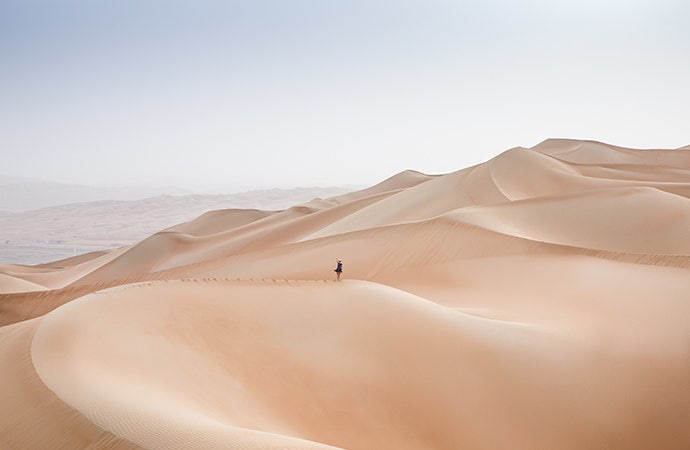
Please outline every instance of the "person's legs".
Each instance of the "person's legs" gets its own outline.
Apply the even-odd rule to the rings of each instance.
[[[340,281],[341,273],[342,272],[336,272],[337,277],[337,281]]]

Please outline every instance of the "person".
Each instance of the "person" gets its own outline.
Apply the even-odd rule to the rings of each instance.
[[[338,259],[337,260],[337,266],[335,270],[334,270],[336,274],[336,281],[340,281],[342,271],[342,260]]]

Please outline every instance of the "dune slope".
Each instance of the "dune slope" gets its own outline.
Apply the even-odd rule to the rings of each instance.
[[[3,384],[0,420],[0,447],[17,449],[90,448],[131,449],[212,448],[484,449],[507,448],[554,449],[685,449],[690,447],[690,296],[690,150],[633,150],[592,141],[550,139],[530,149],[515,147],[480,165],[439,176],[406,171],[365,190],[296,205],[282,211],[234,210],[211,211],[129,246],[36,266],[0,265],[0,380]],[[344,260],[344,282],[334,281],[335,258]]]

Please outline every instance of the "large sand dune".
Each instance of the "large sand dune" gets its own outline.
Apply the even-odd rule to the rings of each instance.
[[[232,214],[233,224],[223,219],[228,208],[260,208],[272,210],[285,208],[318,197],[329,197],[347,192],[352,189],[334,187],[328,188],[305,188],[259,190],[233,194],[213,195],[165,195],[126,201],[103,200],[88,202],[73,202],[20,212],[0,212],[0,228],[2,232],[0,246],[0,261],[31,265],[103,249],[112,249],[135,243],[162,229],[175,226],[210,211],[215,215],[215,219],[205,216],[199,219],[209,228],[205,232],[237,226],[238,220],[243,221],[269,212],[245,209],[243,214]],[[12,196],[12,192],[7,192],[7,186],[0,185],[1,197]],[[39,191],[49,197],[51,191],[47,189]]]
[[[441,176],[405,171],[369,189],[293,206],[282,211],[234,210],[212,211],[129,246],[36,266],[2,265],[0,271],[0,378],[1,384],[0,449],[98,448],[199,449],[339,448],[360,449],[690,449],[690,150],[632,150],[592,141],[547,140],[532,149],[514,148],[478,166]],[[344,259],[344,281],[334,282],[335,257]]]

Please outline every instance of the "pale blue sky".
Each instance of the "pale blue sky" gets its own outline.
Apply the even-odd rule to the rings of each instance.
[[[62,1],[0,0],[0,173],[94,184],[171,184],[201,188],[223,186],[233,189],[314,185],[370,184],[408,168],[430,173],[450,172],[486,160],[513,146],[531,146],[550,136],[603,140],[620,146],[672,148],[690,144],[690,7],[686,1],[561,0],[413,1],[180,1],[164,0]]]

